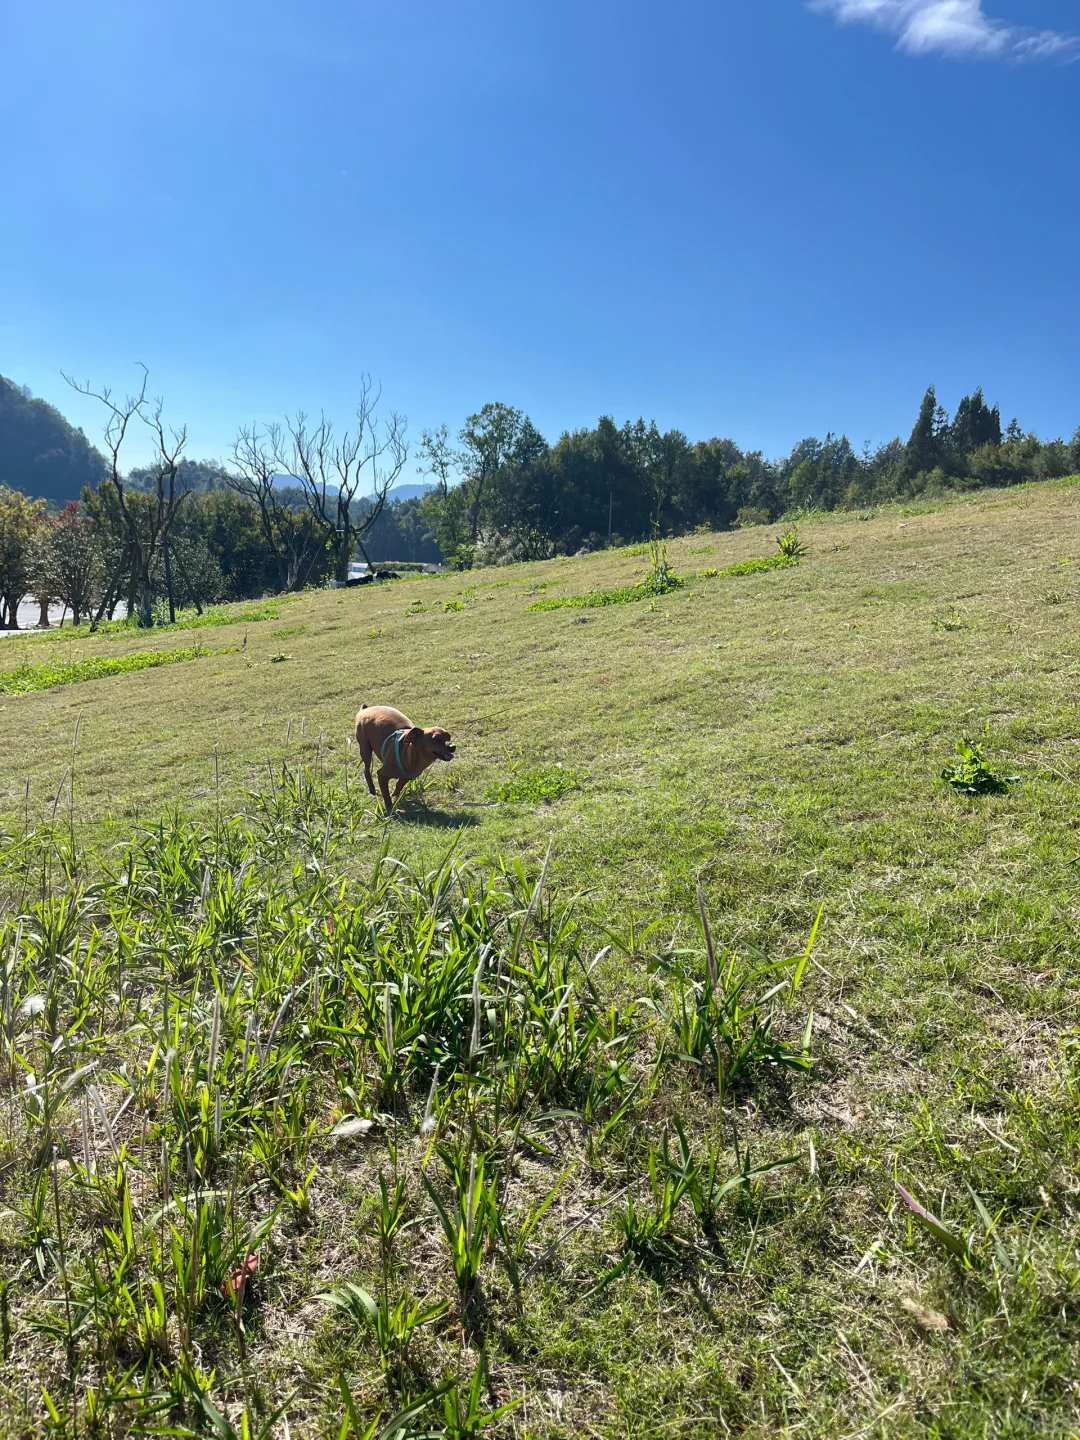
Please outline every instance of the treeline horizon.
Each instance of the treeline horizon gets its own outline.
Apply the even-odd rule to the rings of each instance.
[[[469,416],[455,437],[445,425],[421,435],[418,469],[432,487],[425,495],[395,501],[392,492],[410,457],[402,416],[378,419],[378,394],[365,379],[354,427],[339,433],[323,418],[317,425],[301,414],[282,424],[242,429],[226,461],[186,458],[186,431],[171,431],[144,391],[120,405],[112,395],[76,387],[104,403],[104,456],[55,409],[0,379],[0,626],[13,624],[20,598],[48,596],[80,615],[111,616],[121,603],[145,625],[182,609],[300,589],[346,578],[349,560],[445,563],[454,569],[540,559],[654,537],[765,524],[785,515],[867,507],[922,495],[1059,478],[1080,471],[1080,427],[1069,439],[1042,440],[986,403],[981,388],[963,397],[951,416],[928,387],[909,436],[856,451],[844,434],[805,438],[777,460],[721,437],[698,441],[640,418],[617,425],[609,415],[548,442],[522,410],[496,401]],[[46,476],[51,464],[62,477],[93,475],[60,513],[16,483],[19,473]],[[120,449],[135,424],[148,425],[156,450],[151,464],[123,469]],[[10,435],[19,414],[29,415],[33,434]]]
[[[987,405],[981,388],[964,397],[951,417],[929,386],[909,436],[856,452],[845,434],[800,440],[785,457],[769,460],[761,450],[744,450],[731,438],[692,442],[676,428],[665,432],[642,419],[619,426],[602,416],[595,427],[565,432],[550,445],[522,411],[500,404],[488,405],[467,420],[455,443],[445,426],[421,438],[424,472],[436,481],[436,489],[417,504],[447,561],[458,566],[543,558],[617,541],[686,533],[702,526],[719,529],[767,523],[790,513],[865,507],[928,493],[1010,485],[1080,472],[1080,427],[1071,438],[1043,441],[1013,420],[1003,428],[999,407]]]

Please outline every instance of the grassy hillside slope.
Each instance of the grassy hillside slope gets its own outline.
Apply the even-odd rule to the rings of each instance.
[[[70,1429],[61,1396],[114,1387],[101,1434],[166,1424],[203,1433],[215,1404],[235,1426],[289,1398],[292,1435],[337,1434],[348,1389],[364,1422],[394,1414],[452,1375],[460,1407],[473,1374],[481,1410],[524,1398],[487,1433],[523,1435],[1070,1435],[1080,1423],[1077,993],[1080,482],[1060,482],[926,508],[836,515],[802,527],[811,552],[799,567],[738,578],[701,575],[774,549],[772,530],[687,538],[668,546],[686,587],[650,603],[530,612],[530,601],[633,583],[648,557],[616,553],[299,597],[265,619],[214,626],[197,658],[0,699],[0,830],[9,832],[0,945],[14,956],[0,1140],[0,1261],[11,1315],[0,1436],[49,1423],[43,1383]],[[243,1336],[223,1305],[164,1282],[167,1338],[108,1345],[43,1330],[91,1252],[60,1266],[55,1209],[89,1237],[99,1213],[122,1229],[114,1154],[121,1145],[139,1218],[131,1268],[148,1277],[170,1248],[159,1196],[181,1194],[197,1229],[201,1185],[223,1195],[235,1235],[267,1218]],[[387,702],[454,733],[459,759],[414,789],[390,824],[376,817],[347,741],[360,702]],[[458,1288],[424,1173],[445,1206],[468,1189],[468,1156],[484,1156],[504,1219],[486,1236],[479,1289]],[[317,1295],[348,1281],[447,1307],[385,1371],[368,1321],[333,1320]],[[406,1061],[408,946],[445,904],[438,945],[459,945],[437,1075],[428,1000]],[[100,637],[4,640],[0,676],[31,663],[175,649],[192,639],[119,630]],[[207,823],[143,854],[149,889],[133,940],[117,941],[131,835],[174,806]],[[24,1076],[84,1011],[59,1087],[97,1060],[99,1092],[81,1102],[85,1078],[58,1089],[55,1116],[32,1115]],[[957,741],[987,729],[986,754],[1016,785],[975,801],[939,780]],[[230,1054],[223,1141],[196,1145],[216,992]],[[772,987],[751,958],[799,955],[822,905],[811,961],[773,973],[784,989],[763,1002],[781,1051],[735,1010]],[[379,1247],[377,1174],[402,1183],[411,1228]],[[718,948],[740,956],[711,990],[695,904],[699,884]],[[488,879],[425,884],[450,854],[511,867]],[[750,1037],[757,1060],[719,1086],[713,1040]],[[97,876],[76,921],[56,939],[55,898]],[[399,1433],[456,1433],[441,1396]],[[699,1169],[670,1215],[681,1128]],[[261,898],[213,931],[210,918],[256,878]],[[349,926],[359,1008],[337,1010]],[[345,1099],[341,1038],[355,1023],[358,1076]],[[721,1179],[749,1175],[712,1206],[704,1194],[708,1155]],[[60,1170],[35,1148],[48,1125],[71,1149]],[[534,1064],[512,1048],[546,1004]],[[437,1139],[460,1157],[438,1160],[421,1121],[432,1092]],[[95,926],[104,966],[95,981],[78,979]],[[897,1181],[946,1226],[946,1240],[905,1205]],[[338,1141],[327,1132],[350,1114],[375,1122]],[[95,1106],[117,1109],[132,1097],[111,1141]],[[377,862],[385,850],[412,868],[390,882]],[[59,997],[42,1018],[23,1004],[37,992]],[[575,1070],[564,1057],[586,1029],[593,1035]],[[721,1016],[716,1007],[742,974],[752,978]],[[525,913],[550,842],[545,891]],[[310,1017],[276,1010],[303,992]],[[300,1073],[311,1083],[286,1117]]]

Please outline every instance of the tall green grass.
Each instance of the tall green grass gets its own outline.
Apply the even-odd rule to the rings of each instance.
[[[26,662],[11,669],[0,671],[0,694],[20,695],[57,686],[69,685],[95,679],[194,660],[225,653],[233,647],[209,649],[198,644],[184,649],[135,652],[119,657],[95,656],[76,659],[49,658],[37,663]]]
[[[776,970],[727,962],[721,993],[713,944],[657,973],[647,1002],[605,1000],[600,979],[611,951],[638,954],[645,936],[615,930],[598,953],[587,948],[574,903],[517,863],[477,865],[452,859],[422,874],[381,853],[365,876],[347,882],[337,864],[373,817],[318,766],[270,768],[243,816],[201,826],[176,814],[140,830],[106,858],[80,850],[73,819],[0,839],[0,1080],[7,1100],[0,1151],[9,1208],[3,1299],[14,1346],[26,1344],[42,1424],[58,1433],[266,1434],[284,1412],[343,1434],[374,1434],[383,1409],[435,1435],[470,1434],[510,1412],[521,1396],[486,1400],[492,1296],[505,1284],[528,1306],[528,1280],[557,1253],[567,1217],[558,1208],[582,1138],[604,1209],[623,1198],[628,1206],[614,1265],[599,1234],[591,1281],[599,1283],[715,1234],[725,1194],[758,1186],[765,1172],[740,1155],[730,1077],[705,1064],[699,1079],[727,1115],[733,1140],[693,1157],[678,1119],[684,1059],[675,1016],[695,1006],[752,1087],[757,1065],[792,1055],[803,1070],[810,1064],[803,1023],[791,1010],[806,961]],[[318,1401],[267,1391],[250,1359],[284,1294],[330,1305],[340,1318],[325,1330],[334,1384]],[[374,1200],[360,1220],[376,1259],[373,1280],[296,1288],[294,1254],[326,1215],[337,1226],[342,1175],[360,1167]],[[377,1348],[381,1380],[360,1390],[341,1343]],[[680,1133],[681,1159],[671,1160],[655,1126]],[[657,1193],[660,1215],[641,1227],[636,1217]]]

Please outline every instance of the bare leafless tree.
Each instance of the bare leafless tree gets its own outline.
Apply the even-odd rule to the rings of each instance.
[[[354,545],[371,565],[364,541],[379,518],[392,488],[408,460],[407,421],[395,411],[382,421],[378,413],[381,391],[374,388],[369,376],[362,377],[355,427],[336,437],[332,423],[323,415],[315,424],[301,411],[277,433],[278,444],[274,452],[275,463],[300,483],[311,515],[335,550],[337,579],[345,581]],[[354,502],[371,499],[362,515],[354,511]]]
[[[109,469],[98,490],[109,491],[108,499],[114,501],[123,523],[124,542],[116,573],[106,590],[91,627],[96,627],[125,567],[129,577],[129,608],[136,607],[140,625],[151,626],[153,594],[152,575],[157,554],[167,546],[169,533],[185,498],[185,492],[177,490],[176,479],[186,441],[186,427],[165,429],[162,400],[147,401],[148,373],[144,365],[140,390],[118,400],[108,386],[99,390],[65,375],[65,380],[81,395],[98,400],[106,410],[103,438]],[[133,491],[126,489],[120,463],[121,451],[136,421],[145,424],[154,436],[155,454],[149,467],[151,482],[147,490]],[[170,584],[170,612],[173,607]]]
[[[284,447],[283,429],[274,423],[263,428],[254,423],[241,429],[232,448],[230,459],[223,472],[227,485],[256,506],[265,541],[274,561],[279,589],[289,591],[301,588],[307,583],[324,549],[324,538],[313,530],[307,511],[297,511],[281,494],[275,482],[280,467],[276,456]]]
[[[151,533],[154,537],[150,551],[151,563],[157,544],[161,547],[169,608],[170,623],[175,623],[175,607],[169,546],[170,529],[189,491],[177,491],[177,478],[187,437],[186,427],[166,432],[162,416],[162,401],[158,398],[152,411],[145,419],[154,436],[155,452],[150,468],[152,477],[150,513]],[[150,581],[147,573],[144,586],[140,576],[140,623],[147,623],[142,620],[144,592],[149,605]]]

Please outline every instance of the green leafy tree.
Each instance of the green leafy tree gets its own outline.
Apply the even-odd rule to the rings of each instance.
[[[20,491],[0,484],[0,627],[18,630],[18,606],[31,589],[35,560],[35,539],[44,520],[45,504],[44,500],[32,500]]]
[[[423,431],[420,445],[421,472],[434,480],[434,488],[420,500],[419,513],[435,537],[444,558],[453,569],[469,569],[474,562],[476,547],[471,533],[469,499],[464,488],[457,483],[462,467],[462,456],[452,445],[447,427],[444,423],[435,432]]]
[[[523,417],[512,446],[495,478],[488,509],[488,519],[508,557],[515,560],[548,559],[556,553],[563,530],[561,496],[558,473],[551,467],[549,446],[529,418]]]
[[[176,568],[182,584],[186,559],[186,547],[202,544],[218,568],[224,584],[222,597],[235,600],[254,598],[276,588],[272,553],[263,533],[257,506],[228,488],[208,490],[192,495],[176,532],[176,546],[179,556]]]
[[[73,624],[78,625],[99,596],[104,577],[104,549],[100,529],[76,500],[66,505],[56,517],[49,522],[45,530],[44,563],[52,595],[71,612]]]
[[[461,443],[460,466],[463,475],[469,543],[475,547],[499,473],[514,453],[522,437],[523,427],[527,422],[521,411],[499,402],[485,404],[480,411],[467,417],[459,438]]]
[[[652,534],[662,533],[665,514],[679,492],[689,467],[690,447],[686,435],[676,430],[661,433],[653,420],[647,427],[642,419],[625,426],[623,433],[627,450],[649,502],[649,521]]]
[[[204,607],[228,598],[228,586],[219,561],[211,550],[207,534],[196,525],[186,534],[180,534],[174,539],[171,550],[172,562],[175,572],[174,584],[177,604],[183,607],[194,607],[200,615]]]

